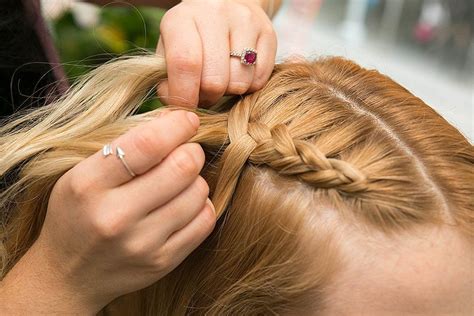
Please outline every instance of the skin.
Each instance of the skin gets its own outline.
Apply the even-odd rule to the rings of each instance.
[[[171,271],[210,234],[215,224],[214,207],[207,197],[209,189],[206,182],[199,175],[204,163],[204,152],[198,144],[185,144],[197,131],[200,122],[195,115],[193,123],[184,110],[169,113],[129,131],[111,143],[125,149],[127,162],[138,177],[132,178],[118,159],[114,157],[104,158],[100,152],[84,160],[61,177],[52,190],[43,228],[38,239],[0,283],[0,306],[5,314],[94,314],[113,299],[126,293],[140,289],[158,280]],[[194,108],[198,105],[209,105],[225,94],[238,94],[255,91],[264,85],[272,72],[276,51],[276,37],[269,17],[263,9],[268,7],[267,1],[273,1],[274,13],[279,9],[280,0],[186,0],[179,3],[172,0],[137,0],[128,2],[135,5],[155,5],[171,9],[164,16],[160,26],[161,37],[156,53],[165,56],[169,79],[159,84],[158,93],[164,103]],[[229,58],[230,49],[242,49],[246,47],[256,48],[259,54],[256,66],[243,66],[237,58]],[[111,1],[91,1],[102,6]]]
[[[333,284],[328,291],[328,300],[327,309],[317,315],[472,315],[474,311],[474,250],[472,241],[458,231],[455,226],[442,225],[438,226],[426,225],[389,237],[380,233],[374,233],[367,230],[358,231],[350,228],[351,232],[345,232],[341,246],[345,260],[340,272],[336,276]]]
[[[263,87],[271,74],[275,60],[276,48],[276,36],[268,16],[255,1],[241,0],[228,1],[214,0],[185,0],[171,10],[163,18],[161,26],[161,35],[158,45],[157,54],[164,55],[168,65],[168,80],[160,84],[158,91],[161,100],[168,104],[174,104],[184,106],[207,106],[213,104],[226,94],[242,94],[255,91]],[[239,58],[228,56],[231,50],[240,50],[247,47],[255,48],[259,54],[256,65],[252,66],[242,65]]]
[[[136,127],[112,142],[113,149],[118,145],[126,152],[135,154],[127,156],[127,163],[137,175],[133,179],[118,159],[112,156],[104,158],[101,151],[82,161],[60,178],[51,193],[44,225],[37,241],[5,277],[0,288],[0,306],[10,314],[69,313],[94,314],[114,298],[147,286],[164,276],[173,269],[206,238],[213,228],[216,220],[212,203],[208,199],[209,188],[199,173],[205,161],[204,152],[198,144],[186,143],[197,131],[199,120],[195,114],[184,110],[166,113],[151,121]],[[174,129],[173,135],[166,132]]]
[[[223,95],[242,94],[258,90],[268,81],[274,66],[277,44],[276,36],[270,18],[278,11],[282,0],[186,0],[179,2],[171,0],[137,0],[128,2],[137,5],[156,5],[171,9],[163,16],[160,26],[160,37],[157,47],[156,53],[165,57],[167,63],[168,79],[159,84],[158,95],[163,103],[187,107],[208,106],[219,100]],[[242,65],[240,59],[229,55],[231,50],[241,51],[245,47],[255,48],[258,53],[257,63],[253,66]],[[111,1],[94,0],[89,1],[103,6]]]

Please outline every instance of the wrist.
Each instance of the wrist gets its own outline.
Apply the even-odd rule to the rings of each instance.
[[[46,264],[46,260],[34,256],[28,251],[7,274],[4,279],[0,282],[0,304],[3,313],[10,314],[68,314],[95,315],[107,302],[102,304],[88,297],[82,293],[72,288],[62,281],[58,271]]]
[[[260,7],[267,15],[270,19],[274,17],[274,16],[278,11],[281,5],[281,0],[232,0],[235,1],[252,5],[256,5]]]

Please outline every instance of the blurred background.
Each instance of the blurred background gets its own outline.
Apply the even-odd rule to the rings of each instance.
[[[473,142],[474,135],[474,0],[284,0],[283,6],[273,22],[279,38],[277,60],[281,61],[296,54],[312,58],[327,55],[338,55],[352,59],[364,66],[377,69],[390,76],[435,109],[469,138]],[[131,6],[114,7],[110,6],[99,7],[71,0],[43,0],[43,9],[49,23],[70,81],[100,64],[120,54],[138,52],[144,49],[154,50],[158,41],[160,20],[165,11],[155,8],[139,8]]]

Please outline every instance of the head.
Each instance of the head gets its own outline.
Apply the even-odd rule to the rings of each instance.
[[[201,143],[208,158],[203,174],[210,186],[212,199],[220,218],[215,230],[207,240],[172,273],[148,288],[116,299],[106,309],[148,314],[306,314],[310,315],[369,314],[468,314],[472,309],[473,212],[474,206],[473,147],[459,132],[419,99],[387,77],[340,58],[277,64],[270,80],[263,89],[253,94],[227,100],[208,111],[198,110],[202,125],[192,141]],[[142,56],[113,62],[96,70],[58,102],[11,121],[0,129],[0,173],[12,179],[11,184],[0,196],[2,209],[5,213],[4,274],[33,242],[40,230],[51,188],[62,174],[131,127],[153,117],[159,110],[132,115],[158,80],[165,77],[163,60],[153,56]]]

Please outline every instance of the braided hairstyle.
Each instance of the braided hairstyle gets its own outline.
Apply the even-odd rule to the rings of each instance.
[[[474,183],[474,151],[472,146],[458,131],[418,98],[389,78],[373,70],[367,70],[345,59],[332,57],[311,62],[289,63],[278,65],[264,89],[222,106],[218,114],[202,115],[202,128],[194,140],[201,143],[208,155],[205,177],[209,182],[216,211],[223,217],[211,238],[176,271],[145,293],[156,299],[171,292],[173,306],[160,307],[169,313],[222,315],[305,314],[321,311],[329,304],[327,292],[336,277],[345,267],[340,239],[349,241],[352,228],[343,228],[346,222],[362,231],[373,230],[391,236],[411,231],[421,225],[447,224],[456,227],[468,236],[473,237]],[[182,295],[183,288],[192,288],[190,296]],[[154,306],[151,300],[144,303],[143,308]]]
[[[265,88],[236,102],[228,112],[203,118],[205,131],[208,120],[213,127],[213,134],[199,134],[195,140],[206,139],[203,145],[215,155],[223,151],[219,171],[227,176],[218,177],[215,194],[217,209],[221,213],[230,201],[242,170],[248,167],[267,167],[282,177],[291,177],[325,194],[330,195],[369,222],[380,228],[396,228],[418,222],[433,221],[468,223],[472,222],[474,199],[466,199],[465,193],[472,192],[474,179],[472,175],[473,148],[462,135],[433,110],[401,86],[374,70],[370,71],[344,59],[335,57],[311,62],[277,65],[270,81]],[[451,213],[454,205],[457,210],[456,214]]]
[[[474,183],[473,169],[474,153],[472,145],[454,128],[433,110],[404,88],[376,71],[369,71],[345,59],[332,57],[309,62],[278,64],[268,84],[262,90],[241,98],[234,99],[214,109],[217,113],[201,113],[202,126],[194,140],[202,144],[208,157],[204,176],[209,183],[217,213],[222,216],[215,231],[207,241],[175,271],[155,285],[127,298],[141,303],[141,310],[148,314],[247,315],[306,314],[324,310],[330,303],[327,292],[346,265],[340,239],[349,240],[352,230],[343,223],[358,227],[358,231],[375,230],[388,237],[412,231],[420,226],[445,224],[452,225],[469,237],[473,237]],[[115,301],[118,309],[130,306],[130,300]]]
[[[201,143],[206,153],[206,165],[203,174],[211,189],[211,197],[220,218],[215,230],[207,240],[173,272],[148,288],[120,297],[104,308],[103,313],[109,315],[234,315],[295,314],[323,310],[328,303],[328,290],[350,260],[344,250],[346,242],[362,231],[366,234],[377,232],[387,237],[408,233],[417,227],[449,225],[468,239],[473,238],[474,180],[474,147],[453,127],[421,100],[386,76],[341,58],[332,57],[276,65],[270,80],[263,89],[252,94],[230,98],[209,110],[196,110],[202,120],[200,130],[191,141]],[[154,117],[158,110],[132,116],[155,84],[166,76],[164,60],[156,56],[139,56],[119,60],[99,67],[57,102],[18,118],[0,128],[0,172],[2,176],[16,169],[16,179],[0,196],[0,207],[3,217],[4,250],[0,249],[4,275],[34,241],[40,231],[52,186],[62,174],[128,129]]]

